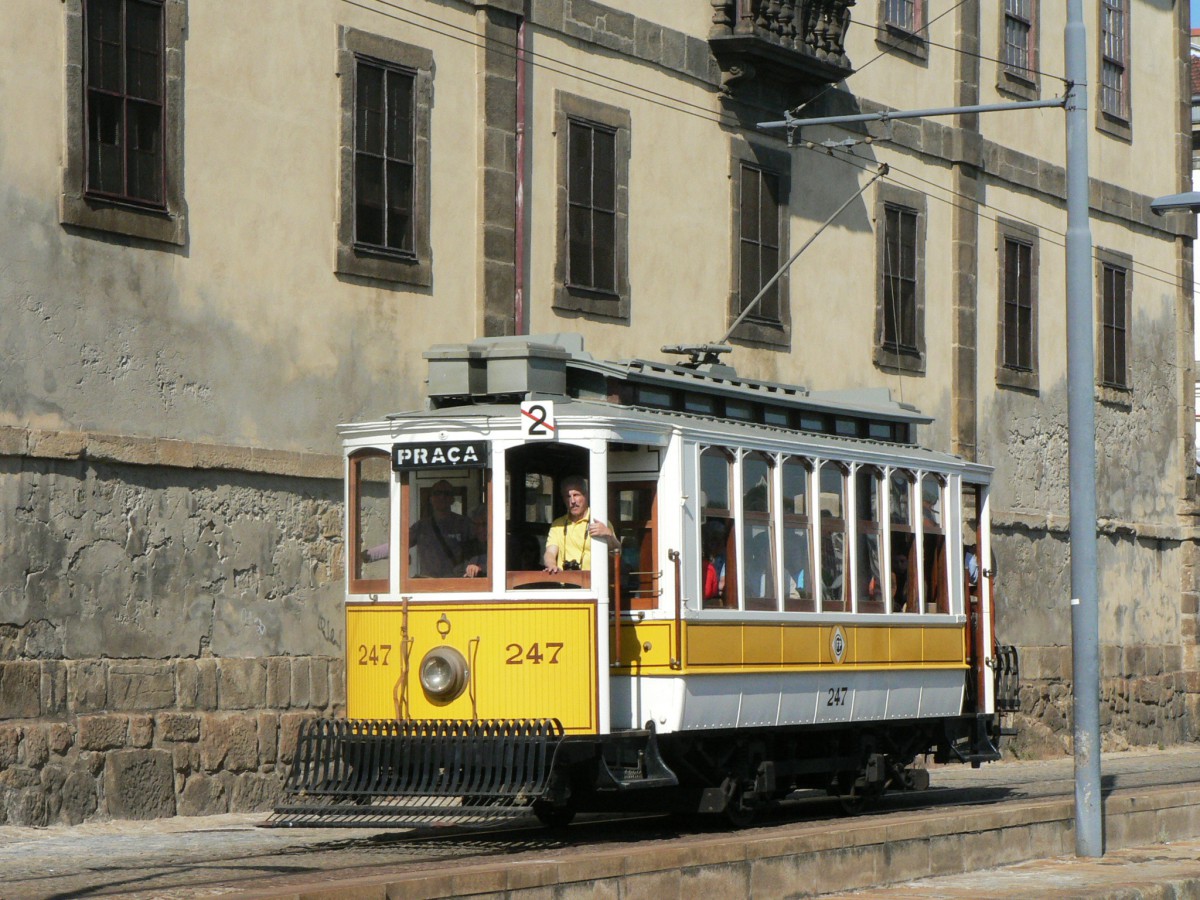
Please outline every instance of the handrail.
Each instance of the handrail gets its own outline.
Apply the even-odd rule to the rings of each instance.
[[[675,611],[674,656],[670,661],[670,669],[682,669],[682,608],[681,585],[681,553],[676,550],[668,550],[668,558],[674,563]]]
[[[613,596],[614,624],[615,635],[613,645],[614,657],[609,666],[619,666],[621,662],[621,636],[622,624],[620,562],[621,558],[619,552],[614,552],[610,554],[612,558],[612,582],[614,590]]]

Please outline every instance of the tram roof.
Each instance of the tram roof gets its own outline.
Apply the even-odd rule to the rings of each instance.
[[[665,432],[681,430],[689,440],[717,445],[779,447],[782,441],[792,444],[797,453],[810,453],[816,456],[903,459],[910,465],[984,472],[989,469],[955,455],[918,446],[860,437],[804,432],[758,423],[739,422],[680,411],[653,409],[618,404],[600,400],[581,400],[560,396],[541,397],[537,395],[533,398],[554,400],[555,418],[561,426],[582,430],[590,427],[631,432]],[[465,430],[484,430],[494,433],[496,420],[518,423],[521,415],[520,403],[472,403],[396,413],[379,422],[341,426],[344,436],[387,433],[389,441],[404,435],[413,436],[424,427],[431,431],[456,431],[456,425]]]
[[[692,353],[691,363],[677,364],[638,359],[612,361],[596,359],[584,350],[581,335],[566,333],[479,339],[468,343],[437,345],[423,354],[429,363],[428,402],[430,408],[478,406],[533,398],[603,401],[631,410],[641,408],[661,413],[682,412],[774,426],[793,431],[869,437],[902,444],[915,443],[915,426],[933,421],[911,405],[893,400],[887,388],[814,392],[805,387],[739,376],[734,368],[719,361],[719,354],[731,348],[720,346],[665,348],[665,352]]]

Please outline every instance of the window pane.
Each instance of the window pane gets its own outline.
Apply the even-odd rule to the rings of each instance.
[[[123,103],[117,98],[94,93],[89,93],[89,140],[88,144],[89,160],[88,181],[90,190],[113,194],[123,193],[122,147],[124,130]]]
[[[759,215],[760,193],[760,182],[757,171],[744,165],[741,169],[741,237],[750,242],[758,241],[760,220]]]
[[[596,211],[593,215],[593,233],[594,267],[592,285],[599,290],[614,291],[616,286],[615,281],[615,239],[616,219],[613,213]]]
[[[746,525],[746,534],[745,591],[747,608],[772,609],[778,608],[776,602],[774,548],[772,542],[772,531],[769,524],[755,523]]]
[[[943,524],[942,515],[942,488],[936,477],[927,475],[922,480],[922,506],[923,528],[927,530],[932,529],[941,529]]]
[[[785,461],[782,471],[783,515],[807,516],[807,480],[808,470],[801,462],[793,459]]]
[[[382,247],[384,241],[383,160],[357,153],[355,174],[356,190],[356,229],[355,236],[357,241]]]
[[[121,0],[89,0],[86,10],[88,37],[87,75],[89,87],[100,88],[107,91],[118,92],[122,90],[121,67]]]
[[[569,127],[568,160],[568,182],[569,202],[577,204],[590,205],[592,200],[592,158],[591,129],[580,123],[572,122]]]
[[[127,21],[126,90],[131,97],[158,102],[161,96],[162,10],[161,6],[137,2],[128,2],[126,10]]]
[[[701,482],[702,502],[703,508],[715,510],[729,510],[729,462],[724,453],[716,449],[704,451],[701,458]]]
[[[390,506],[389,491],[391,474],[390,459],[385,453],[356,458],[352,464],[357,467],[358,496],[354,498],[357,546],[354,550],[354,578],[375,580],[388,578],[390,549]]]
[[[568,210],[569,251],[568,262],[568,279],[571,284],[583,286],[591,286],[593,281],[592,262],[592,217],[589,208],[580,206],[570,206]]]
[[[408,163],[413,162],[413,89],[414,79],[408,74],[390,70],[387,74],[387,154],[391,159]]]
[[[382,69],[360,62],[357,69],[356,128],[356,150],[361,153],[368,153],[374,155],[382,155],[384,151],[384,110],[383,89],[384,73]]]
[[[766,460],[757,456],[751,456],[743,460],[743,511],[748,512],[769,513],[770,509],[771,483],[771,468]]]
[[[447,468],[443,470],[424,470],[409,476],[406,514],[409,524],[408,576],[418,580],[414,587],[420,589],[420,579],[477,577],[469,571],[486,570],[488,558],[488,537],[484,469]]]
[[[396,249],[412,251],[413,247],[412,229],[413,223],[413,168],[411,164],[388,161],[387,166],[387,246]]]
[[[785,595],[788,599],[809,600],[812,596],[809,553],[809,534],[807,528],[791,527],[784,530],[784,545]]]
[[[128,159],[129,171],[127,191],[131,197],[159,204],[163,198],[161,136],[162,125],[161,110],[159,106],[130,102],[128,109],[130,118],[129,129],[129,139],[130,143]]]
[[[615,151],[615,134],[597,128],[593,133],[594,140],[592,197],[594,206],[598,209],[613,213],[616,208]]]

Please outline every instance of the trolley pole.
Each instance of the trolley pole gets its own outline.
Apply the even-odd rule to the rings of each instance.
[[[1081,0],[1068,0],[1065,40],[1066,77],[1072,86],[1071,101],[1066,108],[1066,144],[1067,220],[1066,257],[1070,551],[1076,856],[1098,857],[1103,855],[1099,718],[1099,651],[1095,473],[1094,358],[1094,322],[1091,266],[1092,248],[1089,214],[1087,43]]]

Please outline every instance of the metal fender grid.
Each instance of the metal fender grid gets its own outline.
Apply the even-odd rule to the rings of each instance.
[[[458,721],[313,719],[303,724],[298,737],[296,756],[285,787],[285,796],[266,825],[361,826],[376,824],[478,823],[528,814],[530,804],[544,794],[563,729],[559,720]]]

